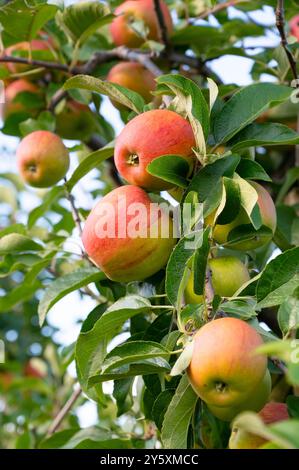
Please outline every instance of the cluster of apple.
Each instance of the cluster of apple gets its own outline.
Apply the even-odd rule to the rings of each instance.
[[[150,213],[152,200],[147,193],[173,189],[173,185],[149,173],[147,167],[155,159],[163,155],[176,155],[186,160],[191,172],[195,162],[193,149],[196,145],[191,125],[186,119],[169,109],[155,109],[143,113],[132,119],[124,128],[116,140],[114,160],[118,172],[126,184],[112,191],[98,202],[87,218],[82,235],[83,244],[90,259],[113,281],[122,282],[141,281],[153,275],[165,266],[176,242],[175,236],[164,237],[162,226],[165,220],[172,227],[172,220],[169,214],[160,210],[153,218]],[[229,422],[242,410],[260,411],[268,401],[271,389],[271,379],[265,356],[255,354],[255,349],[263,342],[258,332],[245,321],[228,317],[211,321],[200,329],[194,337],[194,350],[188,372],[189,379],[195,391],[216,417]],[[60,137],[47,131],[36,131],[25,137],[20,144],[17,153],[19,168],[26,182],[35,187],[46,187],[54,185],[65,176],[69,166],[69,154]],[[157,20],[152,0],[125,1],[115,10],[116,17],[112,23],[110,31],[115,44],[138,48],[143,41],[133,30],[134,21],[142,20],[148,27],[148,39],[159,40]],[[250,279],[248,269],[236,256],[219,256],[208,261],[214,293],[222,297],[232,297],[239,288]],[[268,192],[258,183],[249,181],[257,193],[262,225],[268,229],[263,234],[230,244],[230,248],[240,251],[254,250],[270,242],[276,227],[276,213],[274,204]],[[122,62],[111,69],[108,80],[136,91],[150,102],[154,85],[154,76],[138,63]],[[243,208],[229,224],[221,224],[215,220],[215,213],[210,214],[204,222],[212,227],[212,239],[220,245],[227,243],[230,232],[242,225],[251,224],[247,214]],[[143,218],[138,223],[144,227],[145,237],[120,236],[120,221],[125,219],[128,226],[134,223],[135,213],[129,212],[132,204],[140,204],[145,210]],[[265,423],[288,417],[285,405],[271,403],[260,412]],[[115,209],[106,215],[106,223],[113,226],[113,236],[100,237],[97,228],[103,207],[108,204]],[[232,448],[248,445],[255,446],[263,444],[255,437],[247,436],[244,443],[244,436],[234,428],[230,444]],[[193,266],[190,266],[190,276],[185,292],[185,303],[199,303],[204,300],[194,292]],[[9,86],[36,92],[36,85],[20,79]],[[161,2],[167,28],[171,33],[172,27],[171,17],[165,4]],[[151,238],[150,233],[154,226],[157,236]],[[7,93],[14,93],[7,88]]]

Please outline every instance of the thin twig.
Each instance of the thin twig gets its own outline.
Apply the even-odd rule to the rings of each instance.
[[[7,56],[5,55],[0,57],[0,63],[15,63],[19,64],[30,65],[34,67],[50,69],[51,70],[58,70],[63,71],[69,73],[69,68],[67,65],[59,63],[48,61],[36,60],[32,60],[20,57],[11,56]]]
[[[49,428],[46,436],[50,436],[55,433],[60,426],[62,422],[73,406],[81,394],[83,390],[79,387],[79,388],[75,389],[73,393],[54,419],[53,422]]]
[[[276,17],[276,26],[279,32],[281,39],[281,44],[285,52],[289,62],[291,71],[293,76],[295,80],[295,87],[299,89],[299,83],[297,69],[296,65],[296,61],[292,53],[289,48],[286,34],[285,30],[284,7],[284,0],[277,0]]]
[[[168,32],[160,2],[160,0],[154,0],[154,5],[157,18],[158,19],[160,36],[162,41],[165,46],[166,50],[170,50],[170,45],[168,37]]]
[[[64,178],[65,184],[65,193],[68,200],[71,206],[73,217],[75,224],[79,232],[80,236],[82,235],[82,229],[80,216],[77,208],[76,207],[74,197],[71,193],[68,188],[68,183],[66,178]]]
[[[54,112],[55,109],[58,104],[64,99],[68,96],[68,94],[65,90],[61,89],[59,89],[53,96],[50,101],[47,108],[49,111]]]
[[[205,11],[201,14],[200,14],[198,18],[201,19],[207,18],[208,16],[213,15],[221,11],[230,7],[234,7],[242,3],[248,2],[250,0],[231,0],[220,4],[218,4],[211,8]]]

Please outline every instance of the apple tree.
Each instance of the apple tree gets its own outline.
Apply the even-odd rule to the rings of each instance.
[[[0,366],[0,444],[2,448],[174,449],[299,448],[299,234],[298,211],[299,145],[298,122],[299,80],[297,65],[299,54],[299,26],[298,3],[294,0],[268,0],[262,4],[254,0],[217,1],[213,0],[151,0],[60,2],[13,0],[0,2],[1,158],[5,162],[0,177],[0,332],[6,360]],[[62,342],[50,317],[53,308],[60,317],[72,317],[74,293],[79,306],[91,306],[80,323],[75,342]],[[247,86],[240,86],[233,65],[239,60],[251,64]],[[86,427],[79,418],[90,403],[95,407],[94,425]]]

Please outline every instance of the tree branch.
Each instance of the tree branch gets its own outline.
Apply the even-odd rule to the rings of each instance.
[[[288,46],[288,43],[285,31],[284,7],[284,0],[277,0],[276,17],[276,26],[279,32],[281,39],[281,44],[285,52],[289,62],[291,71],[294,78],[296,82],[295,83],[296,88],[299,88],[299,83],[297,69],[296,65],[296,61],[293,55]]]
[[[160,0],[154,0],[154,4],[155,10],[159,25],[160,35],[161,39],[165,46],[166,50],[170,50],[170,44],[169,42],[167,28],[164,17],[161,7]]]
[[[200,14],[198,18],[201,19],[207,18],[208,16],[216,14],[224,9],[228,9],[227,8],[236,6],[239,4],[244,3],[250,1],[248,0],[231,0],[220,4],[218,4],[211,8],[205,11],[201,14]]]
[[[73,393],[54,419],[53,422],[49,428],[46,436],[50,436],[55,433],[60,426],[62,422],[73,406],[81,394],[83,390],[79,387],[79,388],[75,389]]]

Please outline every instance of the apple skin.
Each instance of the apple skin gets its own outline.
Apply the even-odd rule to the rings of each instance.
[[[233,425],[231,436],[229,442],[229,449],[257,449],[268,441],[260,436],[258,436],[250,433]],[[269,401],[259,413],[259,416],[265,424],[271,424],[289,419],[288,409],[286,403],[270,402]]]
[[[145,112],[137,116],[130,121],[121,132],[116,140],[115,151],[115,162],[117,169],[120,174],[127,182],[144,188],[148,190],[158,191],[171,188],[174,185],[149,174],[146,169],[148,164],[158,157],[164,155],[170,154],[182,156],[193,166],[195,159],[191,149],[196,145],[192,129],[189,122],[173,111],[157,109]]]
[[[172,234],[172,221],[167,213],[161,211],[150,218],[151,200],[145,191],[135,186],[128,185],[116,188],[99,201],[87,218],[82,235],[83,244],[88,255],[101,270],[112,280],[120,282],[140,281],[152,275],[165,266],[176,241]],[[143,212],[141,217],[140,228],[144,230],[145,237],[130,236],[127,232],[128,227],[132,226],[136,214],[133,204],[137,204],[136,210],[142,207]],[[113,232],[100,233],[99,222],[113,228]],[[157,238],[150,237],[149,228],[157,227]],[[167,236],[164,223],[168,228],[171,235]]]
[[[290,27],[290,31],[292,35],[296,37],[299,42],[299,15],[295,15],[297,16],[293,17],[289,23]]]
[[[86,140],[90,138],[92,133],[96,131],[95,126],[95,121],[91,109],[86,105],[73,100],[69,100],[66,104],[62,111],[56,115],[56,129],[57,133],[61,138],[71,140]]]
[[[25,58],[27,58],[30,52],[30,47],[33,52],[44,52],[44,53],[48,52],[47,57],[49,56],[48,60],[54,60],[53,45],[51,39],[46,41],[41,39],[33,39],[30,43],[26,41],[18,43],[6,48],[5,55],[10,56],[14,55],[18,56],[14,53],[19,52],[26,52]],[[9,71],[13,74],[22,73],[30,70],[31,66],[26,64],[12,63],[7,63],[7,67]],[[38,75],[41,72],[37,72]],[[19,56],[23,57],[23,55]],[[35,74],[33,74],[35,78]]]
[[[244,321],[236,318],[227,317],[211,321],[198,330],[194,338],[194,349],[191,361],[187,371],[190,382],[195,391],[208,406],[227,407],[237,407],[248,398],[265,376],[267,365],[267,360],[265,356],[254,354],[255,349],[264,342],[255,329]]]
[[[238,258],[230,256],[213,258],[208,261],[209,268],[211,272],[211,280],[213,289],[216,294],[222,297],[232,297],[237,290],[246,282],[250,279],[249,273],[246,267]],[[195,294],[193,287],[194,283],[194,275],[192,271],[185,290],[185,299],[186,303],[194,304],[201,303],[203,299],[202,295]]]
[[[34,93],[39,93],[39,89],[35,84],[28,81],[24,79],[19,79],[14,81],[7,85],[5,89],[5,102],[1,108],[1,116],[4,120],[8,118],[11,114],[18,112],[28,112],[21,103],[14,101],[19,93],[27,92]]]
[[[59,136],[48,131],[39,130],[28,134],[20,143],[17,150],[17,162],[20,174],[26,183],[33,187],[42,188],[53,186],[65,176],[69,167],[69,153]]]
[[[234,243],[229,245],[229,248],[244,251],[248,251],[253,250],[262,246],[269,242],[271,240],[276,228],[277,219],[275,206],[273,201],[267,190],[257,183],[253,181],[248,182],[254,187],[258,195],[258,199],[257,203],[259,207],[263,225],[271,229],[272,234],[268,234],[260,235],[254,238]],[[235,228],[241,225],[250,224],[250,220],[244,210],[241,207],[241,210],[235,219],[230,223],[224,225],[216,224],[213,230],[213,237],[216,242],[220,244],[225,244],[228,240],[229,233]],[[206,224],[212,224],[213,214],[206,218]]]
[[[146,103],[151,102],[154,96],[150,93],[156,88],[155,76],[148,70],[139,63],[135,62],[120,62],[111,68],[107,77],[107,80],[111,82],[119,85],[134,91],[140,94],[144,99]],[[112,101],[114,106],[119,110],[126,109],[126,107],[116,102]]]
[[[130,48],[138,48],[144,41],[144,39],[136,34],[130,26],[130,22],[135,21],[143,21],[148,28],[148,39],[156,41],[160,41],[159,26],[153,0],[128,0],[117,7],[114,12],[117,17],[112,22],[110,26],[110,32],[114,43],[118,46],[124,45]],[[164,1],[160,0],[160,4],[168,34],[171,34],[173,27],[171,16],[168,8]]]
[[[269,399],[271,391],[271,376],[268,369],[267,369],[263,379],[250,394],[246,397],[244,401],[237,406],[233,407],[208,406],[211,412],[218,418],[224,421],[231,421],[240,413],[244,411],[258,411],[262,409],[265,404]]]

